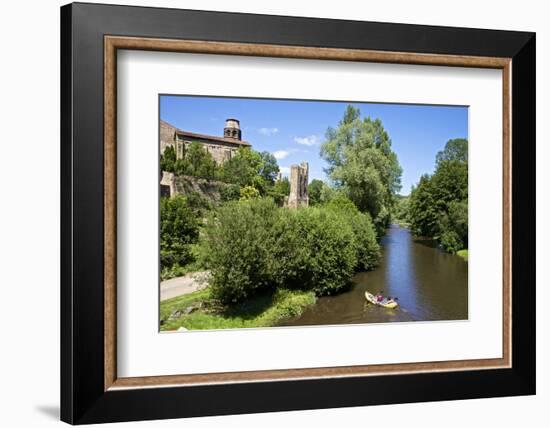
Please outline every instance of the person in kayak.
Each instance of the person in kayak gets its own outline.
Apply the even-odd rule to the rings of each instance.
[[[384,296],[382,295],[382,291],[379,291],[375,298],[377,302],[382,302],[384,300]]]

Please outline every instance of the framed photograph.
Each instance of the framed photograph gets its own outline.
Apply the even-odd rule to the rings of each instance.
[[[76,424],[535,394],[535,37],[533,33],[76,3],[61,7],[61,169],[62,221],[61,346],[61,419]]]

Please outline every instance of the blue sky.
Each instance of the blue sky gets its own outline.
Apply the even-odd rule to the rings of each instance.
[[[310,180],[317,178],[327,181],[324,169],[328,165],[319,157],[319,150],[328,126],[336,127],[341,119],[347,105],[352,104],[360,109],[362,117],[379,118],[390,136],[393,148],[403,169],[401,194],[409,194],[411,186],[417,183],[422,174],[433,172],[436,153],[441,150],[450,138],[468,138],[468,107],[338,102],[232,98],[161,95],[160,100],[160,118],[179,128],[191,132],[222,136],[225,119],[232,117],[240,120],[243,139],[251,143],[256,151],[269,151],[275,155],[284,175],[292,164],[308,161],[310,168]]]

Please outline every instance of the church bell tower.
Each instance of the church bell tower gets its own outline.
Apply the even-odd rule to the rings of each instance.
[[[225,121],[224,134],[224,138],[229,138],[241,141],[241,133],[240,124],[239,120],[232,118],[230,118]]]

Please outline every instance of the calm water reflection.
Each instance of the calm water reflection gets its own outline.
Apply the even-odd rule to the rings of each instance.
[[[319,298],[315,305],[304,312],[301,316],[287,321],[282,324],[286,326],[400,321],[458,320],[468,319],[468,264],[458,256],[445,253],[436,247],[433,241],[414,237],[408,229],[393,225],[381,242],[383,255],[380,266],[375,271],[358,273],[354,276],[351,290],[336,296]],[[398,297],[400,305],[399,309],[393,310],[367,304],[363,294],[368,290],[373,293],[380,291],[385,295]]]

